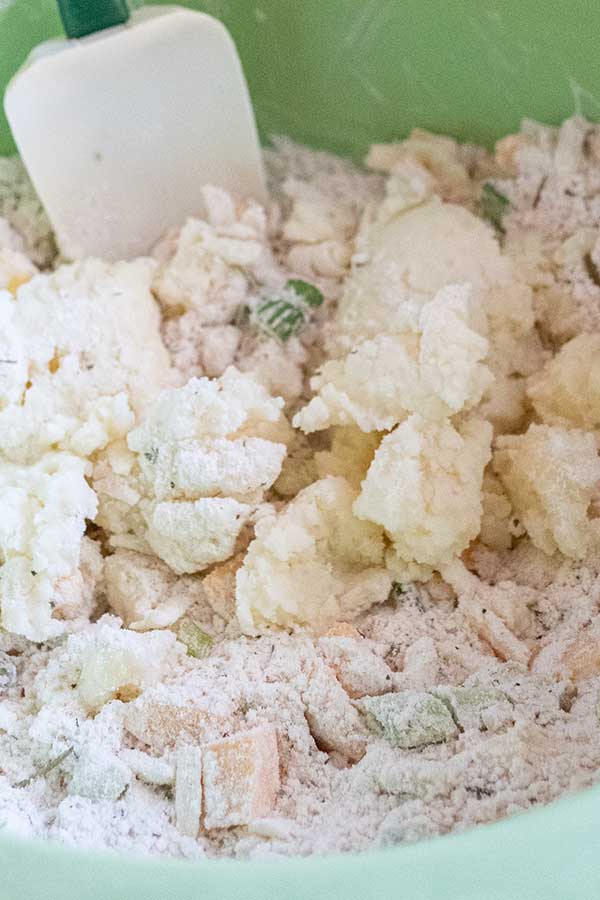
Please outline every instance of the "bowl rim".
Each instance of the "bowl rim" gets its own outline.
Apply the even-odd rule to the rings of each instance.
[[[138,896],[144,900],[230,900],[258,900],[264,898],[294,900],[343,898],[347,900],[387,898],[394,895],[417,900],[538,900],[591,900],[600,896],[600,784],[582,791],[567,795],[539,809],[524,811],[493,823],[404,846],[355,854],[246,860],[238,859],[183,860],[81,850],[41,839],[29,840],[8,836],[0,837],[0,897],[9,900],[60,900],[76,887],[78,900],[127,900]]]

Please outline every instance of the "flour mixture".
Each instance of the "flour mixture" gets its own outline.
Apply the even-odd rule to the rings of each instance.
[[[417,129],[401,143],[372,146],[363,167],[277,139],[266,153],[272,200],[266,209],[207,186],[204,217],[187,220],[146,258],[111,264],[93,258],[71,265],[59,258],[49,226],[17,158],[0,160],[0,820],[4,832],[83,846],[189,858],[325,854],[408,842],[496,820],[590,785],[600,777],[600,128],[575,117],[556,129],[529,122],[497,144],[494,153]]]

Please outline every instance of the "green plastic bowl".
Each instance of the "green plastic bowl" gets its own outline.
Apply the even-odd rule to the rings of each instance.
[[[310,145],[360,157],[370,142],[399,138],[416,125],[490,145],[497,137],[517,129],[522,116],[557,123],[576,111],[596,120],[600,112],[597,39],[600,25],[600,7],[587,0],[572,0],[565,4],[525,0],[209,0],[184,4],[221,17],[235,38],[246,70],[262,136],[282,132]],[[539,900],[600,900],[600,788],[560,800],[551,806],[461,834],[376,853],[272,862],[166,862],[70,851],[57,845],[0,839],[0,900],[220,900]],[[4,85],[35,44],[61,32],[54,0],[0,0],[0,85]],[[4,119],[0,120],[0,153],[14,150]]]

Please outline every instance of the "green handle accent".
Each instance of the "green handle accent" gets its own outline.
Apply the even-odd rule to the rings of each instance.
[[[69,38],[80,38],[103,29],[125,23],[129,17],[129,10],[126,0],[57,0],[65,32]]]

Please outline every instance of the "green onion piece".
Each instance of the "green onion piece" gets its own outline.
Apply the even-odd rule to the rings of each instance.
[[[251,316],[251,312],[250,307],[246,304],[242,304],[238,309],[235,317],[234,324],[241,327],[247,324],[250,320]]]
[[[289,301],[282,299],[268,299],[259,304],[256,310],[256,318],[262,330],[266,333],[278,338],[284,342],[288,340],[292,335],[298,332],[305,323],[304,312]]]
[[[502,223],[503,217],[509,205],[509,200],[502,194],[490,183],[486,181],[482,188],[479,203],[481,214],[499,233],[504,234],[505,230]]]
[[[284,287],[285,297],[269,296],[262,299],[249,317],[256,327],[266,334],[285,342],[293,335],[296,335],[307,322],[311,311],[323,303],[323,295],[315,286],[298,279],[290,279]]]
[[[441,743],[458,736],[458,728],[447,706],[439,699],[428,693],[416,691],[365,697],[356,704],[365,717],[367,727],[371,732],[384,738],[393,748],[412,749],[430,744]]]
[[[292,290],[300,297],[311,307],[315,308],[321,306],[324,300],[323,295],[317,287],[300,279],[289,279],[285,285],[286,289]]]
[[[183,619],[179,626],[177,636],[179,641],[185,645],[187,649],[187,654],[195,658],[200,659],[205,658],[209,655],[214,642],[210,636],[200,629],[196,623],[189,619]]]

